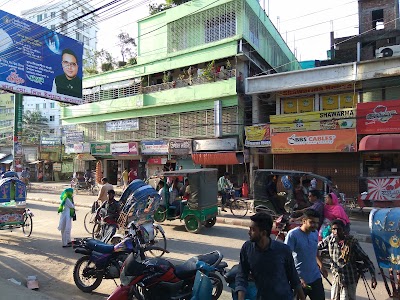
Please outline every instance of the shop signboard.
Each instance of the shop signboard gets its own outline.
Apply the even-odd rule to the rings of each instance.
[[[80,143],[84,142],[84,132],[82,131],[65,131],[66,143],[71,144],[76,143]]]
[[[152,165],[163,165],[167,163],[167,158],[159,157],[152,157],[147,160],[147,164]]]
[[[304,88],[301,88],[283,91],[279,92],[278,95],[282,97],[294,96],[298,95],[307,94],[324,93],[328,92],[337,91],[352,90],[357,89],[361,87],[361,84],[357,83],[358,84],[350,83],[345,83],[341,84],[332,84],[320,86]]]
[[[400,133],[400,100],[387,100],[385,101],[376,102],[360,103],[357,106],[357,132],[360,134],[368,134],[391,133]]]
[[[269,147],[271,146],[270,135],[270,125],[268,124],[259,124],[261,125],[247,126],[245,128],[245,133],[246,137],[245,144],[246,147]]]
[[[60,151],[60,146],[52,145],[42,145],[40,148],[40,152],[56,152]]]
[[[192,153],[192,144],[191,140],[179,140],[175,139],[169,141],[169,154],[174,155],[188,155]]]
[[[90,143],[78,143],[74,144],[66,144],[65,147],[65,153],[90,153]]]
[[[121,120],[106,122],[106,131],[108,132],[127,131],[132,131],[139,130],[139,121],[138,117],[133,119]]]
[[[356,108],[348,108],[348,109],[317,111],[304,113],[285,115],[270,115],[271,126],[271,133],[289,132],[328,130],[352,129],[356,128]]]
[[[146,155],[152,155],[163,154],[167,155],[168,153],[168,142],[163,140],[153,140],[149,141],[141,141],[140,145],[141,147],[141,154]]]
[[[41,137],[40,144],[42,145],[53,146],[57,145],[61,145],[61,138],[59,137]]]
[[[54,163],[53,166],[53,171],[57,172],[61,172],[61,168],[62,164],[60,163]]]
[[[216,151],[233,150],[237,150],[237,139],[235,138],[226,138],[224,139],[216,139],[194,140],[193,143],[193,150],[196,151]]]
[[[122,155],[137,155],[139,154],[138,147],[138,143],[136,142],[131,142],[129,143],[115,143],[111,144],[111,151],[113,154]]]
[[[387,201],[400,200],[400,178],[368,178],[367,181],[368,190],[367,194],[363,193],[361,196],[361,200],[378,201]]]
[[[0,10],[0,35],[1,39],[0,52],[0,89],[7,90],[16,93],[27,94],[66,103],[78,104],[82,103],[82,64],[83,43],[31,22]],[[66,76],[70,77],[74,77],[74,81],[67,80]],[[66,50],[70,51],[66,54],[62,52]]]
[[[96,155],[100,156],[105,155],[111,155],[110,143],[91,143],[90,146],[90,152],[92,155]]]
[[[274,154],[310,153],[320,153],[343,152],[357,152],[357,137],[355,129],[348,129],[344,130],[337,130],[315,131],[299,132],[281,133],[271,134],[271,152]]]

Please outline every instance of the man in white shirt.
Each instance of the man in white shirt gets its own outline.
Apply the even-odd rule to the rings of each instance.
[[[99,204],[101,205],[103,202],[108,201],[108,192],[109,190],[113,190],[113,186],[109,183],[108,184],[108,179],[104,177],[101,181],[102,182],[102,186],[99,192],[98,197]]]

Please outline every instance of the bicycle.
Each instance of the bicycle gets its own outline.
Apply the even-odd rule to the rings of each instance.
[[[248,212],[248,204],[245,200],[236,198],[235,195],[235,191],[232,187],[232,189],[228,189],[226,192],[227,198],[226,203],[226,207],[229,207],[230,210],[233,215],[242,218],[246,216]]]
[[[96,219],[97,213],[98,208],[99,210],[100,204],[99,206],[97,199],[93,204],[91,210],[85,214],[84,221],[84,227],[86,231],[90,234],[92,234],[93,230],[93,229],[98,222]]]

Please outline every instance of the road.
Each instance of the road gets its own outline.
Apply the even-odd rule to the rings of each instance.
[[[60,234],[57,228],[58,224],[57,205],[38,201],[29,201],[28,206],[34,213],[33,235],[29,238],[25,238],[19,228],[14,232],[0,231],[0,263],[2,271],[0,277],[5,279],[14,278],[24,283],[27,275],[37,275],[40,283],[40,292],[56,299],[64,300],[71,299],[104,299],[115,287],[115,283],[111,280],[105,280],[93,294],[85,294],[78,290],[73,282],[72,273],[74,264],[80,255],[74,253],[71,248],[62,248]],[[247,228],[217,223],[212,229],[205,229],[199,234],[191,234],[185,231],[184,224],[177,221],[163,223],[166,233],[168,250],[172,252],[166,255],[176,264],[190,258],[191,256],[211,251],[215,249],[220,250],[223,254],[230,267],[237,263],[241,246],[247,238]],[[83,217],[89,209],[84,207],[79,207],[77,213],[77,221],[73,223],[72,237],[82,237],[87,236],[83,226]],[[380,281],[374,295],[378,299],[387,299],[382,280]],[[357,292],[358,299],[368,299],[364,287],[360,281]],[[361,245],[374,261],[372,245],[367,243]],[[220,299],[226,300],[231,298],[227,287]],[[329,297],[329,285],[325,282],[327,300]],[[58,195],[54,195],[55,201]],[[4,299],[0,293],[0,299]]]

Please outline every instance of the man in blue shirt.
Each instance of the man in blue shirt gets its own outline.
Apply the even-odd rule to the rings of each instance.
[[[325,295],[321,276],[321,272],[325,278],[328,276],[327,270],[323,266],[318,254],[318,232],[315,230],[318,228],[319,220],[319,212],[309,209],[304,211],[302,219],[302,225],[289,231],[286,237],[285,242],[291,249],[296,269],[299,275],[304,294],[312,300],[325,300]]]
[[[305,298],[296,269],[294,263],[290,248],[286,245],[277,241],[273,241],[270,237],[273,222],[270,214],[259,212],[251,217],[251,223],[249,231],[250,240],[245,242],[241,249],[240,256],[239,270],[236,276],[235,283],[236,287],[235,291],[238,292],[238,300],[244,300],[250,274],[254,279],[257,290],[257,300],[293,300],[293,289],[297,295],[298,299],[303,300]]]

